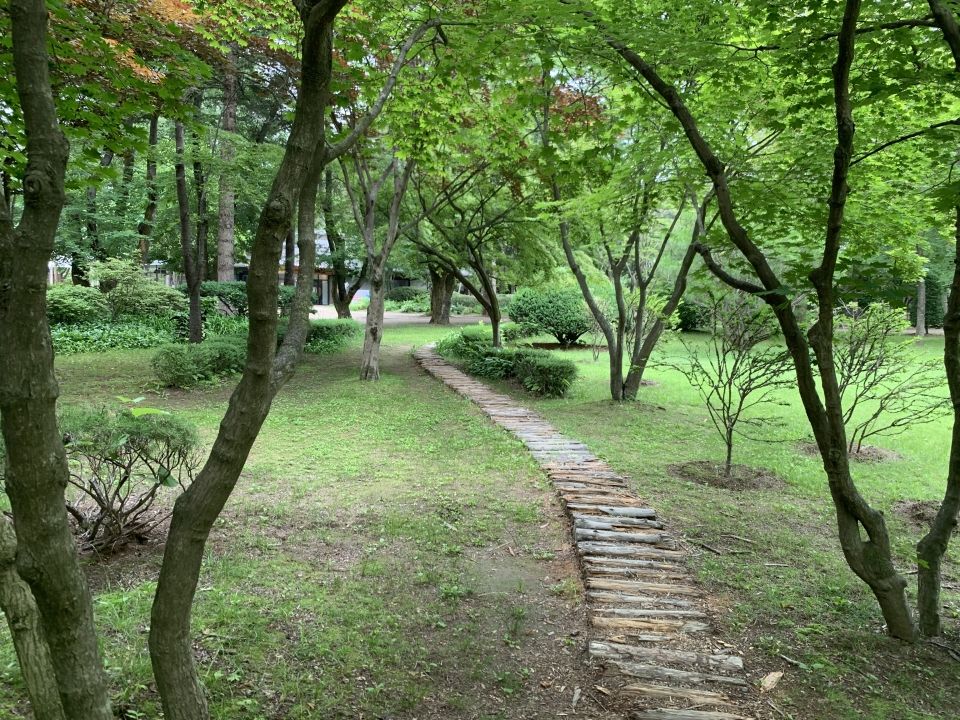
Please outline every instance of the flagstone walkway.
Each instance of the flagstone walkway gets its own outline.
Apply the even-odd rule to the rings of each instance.
[[[593,635],[588,645],[591,658],[605,667],[604,687],[631,720],[751,720],[756,716],[745,708],[755,705],[756,692],[746,679],[742,658],[718,644],[710,633],[708,606],[685,566],[686,552],[666,530],[654,510],[638,499],[621,476],[579,442],[566,438],[536,413],[456,369],[427,346],[416,351],[415,358],[426,371],[478,405],[491,420],[520,439],[551,480],[567,511],[583,575]]]

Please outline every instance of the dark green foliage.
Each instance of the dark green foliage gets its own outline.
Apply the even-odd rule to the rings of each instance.
[[[709,316],[708,309],[700,303],[685,298],[681,299],[677,307],[676,316],[679,328],[683,332],[689,332],[701,329],[706,326]]]
[[[246,339],[241,337],[220,337],[197,344],[169,345],[160,349],[152,358],[151,364],[157,377],[164,386],[186,388],[241,372],[246,361]]]
[[[348,319],[327,319],[311,321],[309,334],[305,346],[305,352],[316,354],[325,354],[335,352],[341,349],[352,339],[359,337],[363,334],[363,327],[355,321]],[[278,344],[282,342],[287,332],[288,320],[282,319],[278,326]]]
[[[514,376],[515,351],[508,349],[496,349],[488,346],[480,353],[468,359],[465,365],[467,372],[474,376],[491,379],[506,379]]]
[[[60,356],[86,352],[100,352],[113,349],[131,349],[156,347],[171,342],[174,338],[174,326],[171,320],[164,318],[143,319],[122,322],[107,322],[78,325],[52,325],[51,330],[54,352]]]
[[[213,281],[201,282],[200,291],[201,296],[217,298],[225,307],[229,314],[245,317],[248,311],[247,286],[245,282],[239,281],[227,281],[223,282]],[[186,294],[187,290],[185,285],[179,286],[180,291]]]
[[[577,375],[576,365],[571,361],[558,357],[550,352],[526,348],[514,349],[499,349],[491,346],[492,336],[489,328],[481,326],[465,328],[438,341],[436,348],[441,355],[463,361],[465,371],[476,376],[491,379],[504,379],[515,378],[530,392],[540,395],[555,397],[563,396],[569,389]]]
[[[438,353],[446,357],[451,357],[457,359],[469,359],[480,354],[485,350],[492,347],[492,330],[487,326],[468,326],[459,331],[446,336],[437,342],[436,347]]]
[[[242,281],[206,281],[201,283],[200,293],[203,298],[217,298],[229,314],[246,317],[248,313],[248,307],[247,284]],[[295,286],[278,286],[278,306],[281,311],[286,310],[292,305],[296,290]],[[183,295],[187,293],[187,285],[181,285],[177,287]],[[211,309],[219,311],[219,307],[211,306]]]
[[[536,325],[555,337],[560,344],[567,345],[573,344],[593,327],[593,321],[578,289],[570,287],[541,289],[523,288],[513,296],[509,304],[509,313],[512,320],[518,323]]]
[[[514,374],[526,390],[535,394],[551,397],[563,397],[572,385],[577,375],[576,365],[571,361],[545,351],[529,350],[517,350],[514,355]]]
[[[47,295],[47,316],[50,324],[72,324],[89,323],[104,319],[109,311],[105,295],[98,289],[90,287],[61,283],[48,288]]]
[[[509,322],[501,325],[501,335],[504,341],[511,343],[517,342],[519,340],[534,336],[541,332],[540,327],[534,324],[528,323]]]
[[[428,297],[428,293],[422,289],[406,286],[391,288],[385,294],[385,300],[402,303],[408,301],[417,299],[424,296]]]
[[[925,278],[926,294],[926,327],[943,328],[945,299],[949,290],[944,281],[939,275],[931,273]],[[916,326],[916,298],[914,297],[910,304],[910,322],[911,326]]]
[[[185,421],[162,411],[138,407],[127,409],[101,407],[89,408],[65,408],[59,420],[71,466],[70,482],[75,490],[68,498],[68,505],[82,547],[99,551],[113,550],[132,539],[142,540],[165,516],[151,510],[159,487],[181,487],[191,479],[199,459],[195,452],[200,442],[194,427]]]

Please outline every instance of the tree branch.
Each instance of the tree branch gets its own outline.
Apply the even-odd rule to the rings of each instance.
[[[327,156],[329,160],[337,159],[352,148],[367,131],[373,122],[381,113],[397,82],[401,71],[406,66],[408,54],[412,48],[423,36],[429,29],[439,27],[442,23],[438,17],[424,22],[411,33],[403,44],[384,85],[379,95],[374,103],[364,115],[356,122],[347,137],[328,147]]]

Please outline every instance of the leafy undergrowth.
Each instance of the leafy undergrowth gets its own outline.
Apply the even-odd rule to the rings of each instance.
[[[765,438],[737,439],[734,461],[779,477],[775,487],[733,491],[678,477],[670,467],[695,461],[722,462],[725,451],[695,393],[676,371],[657,366],[646,375],[655,384],[641,388],[639,402],[617,406],[607,399],[605,356],[595,363],[589,351],[576,353],[581,377],[567,400],[541,400],[533,404],[563,431],[587,443],[600,456],[631,477],[639,494],[650,502],[690,547],[698,576],[711,596],[722,640],[744,651],[748,668],[755,680],[776,669],[786,673],[774,692],[765,696],[784,715],[767,706],[771,717],[792,717],[798,720],[912,720],[960,717],[960,665],[944,648],[928,644],[911,647],[886,638],[873,596],[845,565],[836,536],[835,519],[820,462],[801,449],[810,432],[796,398],[783,392],[782,424],[768,427]],[[853,471],[863,493],[887,515],[899,567],[907,574],[917,568],[913,550],[924,529],[894,512],[899,500],[933,501],[942,497],[949,437],[948,422],[913,428],[902,436],[877,440],[902,460],[855,464]],[[945,645],[960,650],[960,544],[954,541],[944,572]],[[920,355],[941,353],[943,340],[932,339],[916,350]],[[911,595],[915,595],[915,574],[908,574]],[[679,352],[678,344],[668,344],[665,352]]]
[[[383,380],[376,385],[357,381],[359,354],[355,348],[331,357],[309,357],[275,403],[233,497],[213,532],[198,590],[193,623],[197,661],[210,694],[212,716],[219,719],[396,718],[550,718],[569,709],[575,688],[589,687],[581,657],[587,633],[576,568],[559,509],[542,476],[519,443],[495,428],[472,406],[415,368],[407,346],[386,347]],[[118,713],[127,719],[162,717],[150,670],[145,631],[163,547],[157,540],[87,568],[96,594],[95,608]],[[145,350],[62,358],[57,364],[65,402],[106,400],[118,394],[148,392],[150,404],[197,422],[206,441],[212,440],[231,387],[152,393]],[[27,717],[24,691],[5,626],[0,632],[0,717]],[[407,341],[414,333],[398,332],[395,340]],[[608,717],[595,705],[593,718]]]

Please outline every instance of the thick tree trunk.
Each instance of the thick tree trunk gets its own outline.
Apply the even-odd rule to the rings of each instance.
[[[19,225],[14,227],[5,202],[0,203],[0,368],[0,423],[6,450],[6,491],[12,508],[18,544],[17,571],[31,587],[50,652],[62,704],[69,720],[113,720],[110,698],[98,648],[90,593],[78,558],[63,499],[70,474],[55,411],[58,392],[46,314],[47,263],[53,255],[56,230],[65,199],[64,180],[69,147],[58,126],[49,76],[47,46],[47,10],[43,0],[12,0],[8,4],[12,29],[12,46],[17,89],[27,132],[27,164],[24,177],[24,209]]]
[[[146,168],[147,203],[142,221],[138,224],[139,248],[142,263],[147,264],[150,260],[150,239],[156,214],[158,199],[156,180],[157,165],[156,160],[156,148],[158,140],[158,134],[159,114],[155,113],[150,119]]]
[[[456,281],[456,275],[444,269],[429,265],[429,270],[431,282],[430,297],[430,324],[449,325],[450,319],[452,296]]]
[[[202,310],[200,296],[200,287],[202,279],[199,248],[194,247],[192,234],[190,204],[187,189],[185,164],[184,125],[177,120],[175,128],[176,163],[175,167],[182,261],[189,297],[189,342],[198,343],[203,341]]]
[[[293,286],[295,283],[295,257],[294,253],[295,243],[294,229],[291,227],[286,236],[285,241],[283,286]]]
[[[926,307],[926,288],[925,279],[921,278],[917,283],[915,300],[916,304],[916,315],[915,332],[916,336],[927,336]]]
[[[248,285],[250,327],[245,370],[231,398],[209,457],[198,476],[175,503],[151,617],[150,654],[166,720],[206,720],[209,716],[204,691],[195,668],[190,632],[190,617],[206,543],[215,520],[230,496],[275,395],[289,375],[306,335],[309,315],[310,276],[302,273],[288,333],[277,355],[276,342],[278,285],[276,272],[298,196],[310,182],[311,168],[323,166],[323,132],[332,66],[332,25],[345,0],[300,3],[300,11],[304,26],[301,79],[293,126],[282,160],[261,216],[252,249]],[[301,252],[312,262],[313,249],[305,246]]]
[[[221,167],[219,179],[219,200],[217,254],[217,281],[235,281],[235,245],[234,241],[235,223],[235,196],[232,178],[235,150],[230,135],[236,131],[237,91],[236,47],[232,44],[226,58],[227,66],[224,73],[223,117],[222,128],[224,132],[220,141],[220,153]]]
[[[331,286],[331,298],[339,319],[352,319],[352,315],[350,305],[352,299],[347,290],[346,285],[339,277],[333,276]]]
[[[63,720],[65,716],[60,699],[49,649],[40,627],[39,616],[35,601],[29,587],[19,575],[16,569],[16,537],[12,524],[0,513],[0,607],[6,618],[35,720]]]
[[[385,286],[383,268],[373,261],[368,261],[370,272],[370,301],[366,314],[365,334],[360,373],[360,379],[374,381],[380,379],[380,349],[383,332]]]

